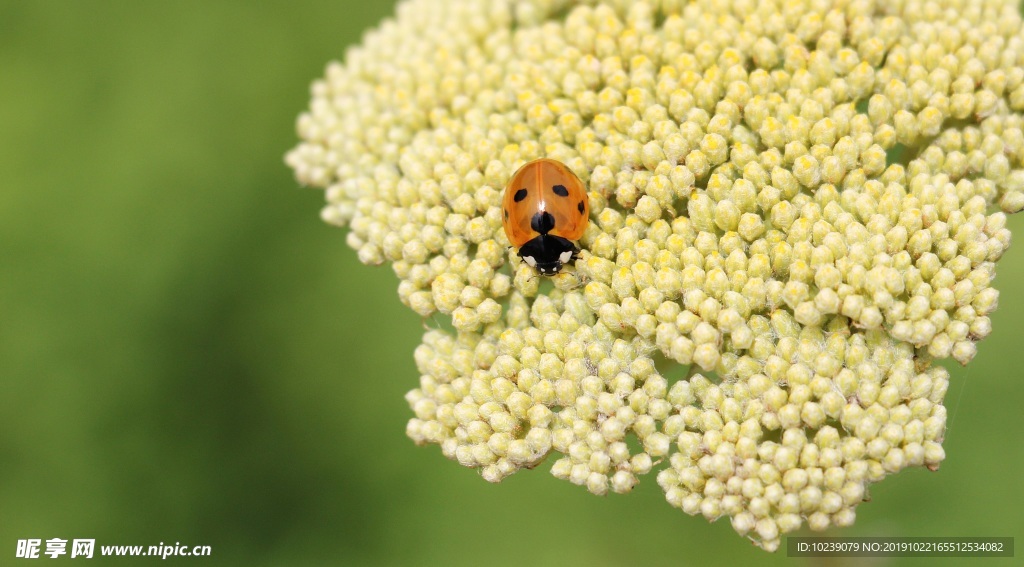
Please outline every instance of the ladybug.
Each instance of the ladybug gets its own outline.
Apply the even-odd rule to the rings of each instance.
[[[578,257],[580,250],[572,241],[581,237],[589,221],[589,202],[583,182],[564,164],[553,159],[541,158],[527,163],[517,170],[506,186],[503,198],[503,225],[509,241],[520,248],[518,253],[524,262],[544,275],[552,276],[558,273],[564,264]]]

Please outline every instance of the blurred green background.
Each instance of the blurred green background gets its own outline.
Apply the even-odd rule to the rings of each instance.
[[[365,30],[393,11],[391,2],[323,1],[242,3],[188,0],[177,2],[3,2],[0,6],[0,468],[0,565],[13,564],[17,539],[95,538],[98,545],[210,544],[213,557],[170,559],[168,563],[214,565],[587,565],[819,564],[760,551],[735,534],[725,519],[712,525],[667,506],[651,475],[632,495],[597,498],[538,469],[494,486],[440,455],[438,447],[417,448],[403,434],[411,413],[402,396],[419,382],[411,354],[422,334],[422,321],[399,303],[391,270],[361,266],[345,243],[345,232],[319,222],[322,192],[298,188],[282,157],[295,143],[294,120],[308,102],[308,85]],[[848,535],[1013,535],[1024,546],[1024,364],[1018,358],[1024,327],[1024,246],[1016,245],[1000,266],[1001,307],[971,369],[956,368],[947,401],[951,419],[942,471],[910,470],[876,485]],[[156,558],[93,560],[90,564],[157,564]],[[882,559],[874,565],[916,563]],[[1020,216],[1010,226],[1024,230]]]

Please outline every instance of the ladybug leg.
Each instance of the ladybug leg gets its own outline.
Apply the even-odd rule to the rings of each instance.
[[[520,262],[520,263],[524,262],[523,258],[519,252],[515,252],[515,256],[519,258]],[[515,247],[510,245],[506,247],[506,254],[507,256],[509,251],[511,251]]]

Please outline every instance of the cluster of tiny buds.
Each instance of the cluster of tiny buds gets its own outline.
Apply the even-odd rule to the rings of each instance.
[[[326,189],[325,221],[350,228],[347,237],[362,263],[392,265],[401,301],[424,318],[450,320],[452,331],[430,330],[415,354],[421,385],[409,393],[409,436],[495,481],[550,460],[551,473],[598,494],[626,493],[653,470],[671,505],[712,520],[728,515],[735,529],[769,550],[805,522],[814,530],[850,525],[869,485],[910,465],[936,469],[941,461],[948,373],[933,361],[951,358],[965,365],[992,329],[995,265],[1011,243],[1006,216],[1024,209],[1024,36],[1016,5],[1002,0],[719,1],[410,0],[313,84],[311,108],[297,120],[301,143],[285,158],[301,183]],[[502,229],[501,191],[517,167],[540,156],[561,160],[587,184],[591,215],[580,259],[549,280],[518,261]]]

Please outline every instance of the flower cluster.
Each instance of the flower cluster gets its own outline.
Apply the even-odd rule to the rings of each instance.
[[[407,435],[497,482],[556,453],[550,472],[599,494],[627,492],[653,470],[671,505],[712,520],[729,515],[734,528],[770,551],[805,521],[814,530],[851,524],[870,484],[911,465],[936,469],[942,460],[948,373],[933,361],[951,357],[964,365],[976,355],[976,342],[989,334],[999,293],[991,286],[995,263],[1011,243],[1005,215],[1024,209],[1024,29],[1014,3],[1001,0],[782,0],[614,1],[410,0],[313,84],[311,108],[297,120],[301,143],[285,158],[302,183],[327,189],[323,220],[349,228],[348,241],[364,264],[390,264],[400,279],[400,300],[421,316],[450,316],[452,331],[429,330],[415,353],[421,384],[406,396],[414,412]],[[581,240],[582,258],[549,282],[516,261],[501,226],[501,190],[516,167],[539,156],[559,159],[588,185],[593,220]]]

